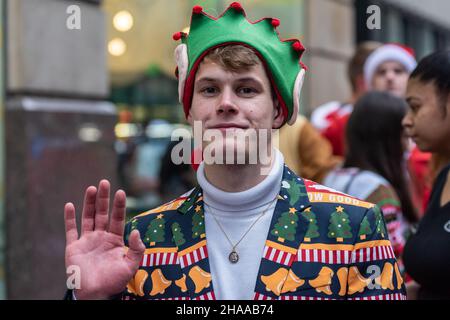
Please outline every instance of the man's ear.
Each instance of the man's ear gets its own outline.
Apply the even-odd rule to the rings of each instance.
[[[193,128],[194,123],[193,122],[193,118],[191,112],[192,109],[189,109],[189,112],[187,116],[187,121]]]
[[[273,124],[272,128],[276,129],[280,128],[283,124],[285,122],[284,115],[282,111],[281,106],[277,98],[276,100],[275,98],[274,103]]]

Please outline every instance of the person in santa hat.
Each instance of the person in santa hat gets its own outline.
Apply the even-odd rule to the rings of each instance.
[[[385,44],[372,52],[367,58],[364,64],[363,70],[364,82],[367,90],[382,91],[386,91],[400,97],[404,96],[409,75],[416,66],[416,61],[414,57],[412,49],[396,44]],[[345,156],[345,129],[352,110],[348,110],[350,111],[334,116],[330,124],[322,131],[323,136],[329,140],[333,147],[334,154],[338,156]]]
[[[364,66],[364,78],[369,90],[384,91],[403,98],[405,96],[409,75],[413,71],[417,64],[416,60],[414,56],[414,52],[411,48],[397,44],[386,44],[374,51],[367,59]]]

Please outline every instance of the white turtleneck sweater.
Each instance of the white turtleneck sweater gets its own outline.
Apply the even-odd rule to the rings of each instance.
[[[257,185],[245,191],[233,193],[224,191],[215,187],[206,179],[203,161],[199,167],[197,173],[197,180],[203,191],[205,218],[205,225],[207,241],[207,246],[214,290],[217,300],[248,300],[253,299],[257,277],[266,239],[268,234],[273,213],[276,203],[276,198],[279,193],[282,179],[284,164],[284,158],[280,151],[275,148],[275,159],[269,175]],[[211,213],[211,209],[233,244],[238,242],[252,224],[268,207],[266,212],[251,229],[237,247],[236,250],[239,255],[239,261],[235,264],[231,263],[228,258],[232,247]]]

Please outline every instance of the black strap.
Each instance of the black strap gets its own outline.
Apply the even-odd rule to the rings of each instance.
[[[348,194],[348,192],[351,186],[355,179],[361,172],[361,170],[357,169],[357,171],[351,174],[350,180],[348,181],[343,190],[343,193]]]

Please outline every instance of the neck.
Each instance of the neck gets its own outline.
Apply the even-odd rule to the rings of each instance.
[[[206,167],[204,162],[201,163],[197,171],[197,179],[199,184],[203,191],[204,202],[210,206],[222,212],[232,212],[229,214],[234,214],[238,211],[240,215],[251,215],[258,211],[264,205],[275,199],[280,190],[284,169],[284,158],[279,150],[273,149],[273,156],[270,169],[262,167],[264,169],[268,169],[262,175],[260,171],[255,171],[256,165],[246,169],[226,169],[227,171],[220,171],[214,166],[209,169],[213,169],[212,181],[210,176],[206,177]],[[240,178],[230,179],[230,175]],[[255,176],[261,178],[255,180]],[[217,176],[217,172],[222,173]]]
[[[445,167],[450,164],[450,152],[443,152],[441,153],[434,153],[432,159],[432,167],[435,174],[436,175]]]
[[[263,172],[269,173],[274,164],[275,153],[271,151],[270,158],[270,165],[268,166],[260,163],[247,165],[205,165],[204,168],[204,172],[208,181],[217,188],[227,192],[239,192],[247,190],[257,185],[267,177]]]

